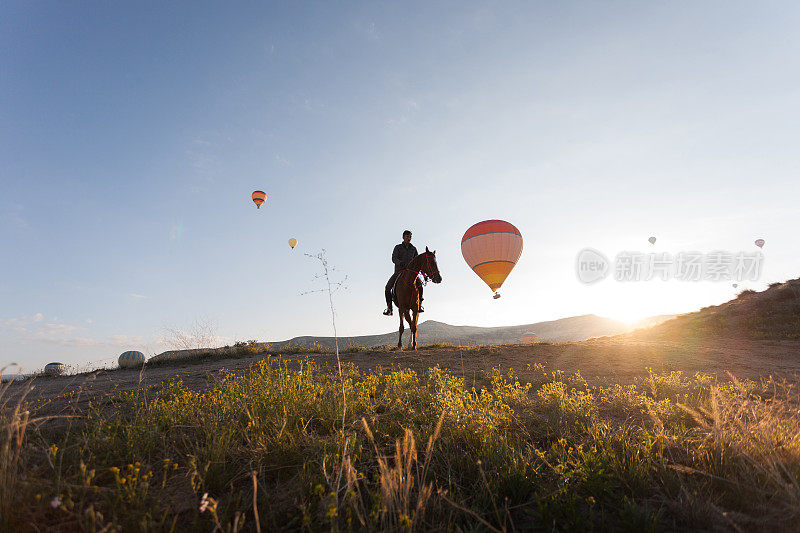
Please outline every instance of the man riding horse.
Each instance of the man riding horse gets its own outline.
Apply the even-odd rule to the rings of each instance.
[[[402,339],[404,328],[404,321],[410,325],[410,348],[416,351],[417,343],[417,328],[418,316],[422,309],[421,305],[423,285],[422,279],[436,283],[441,283],[442,277],[439,271],[435,251],[431,251],[426,247],[424,253],[418,254],[416,248],[410,244],[411,236],[411,230],[405,230],[403,234],[403,243],[397,245],[394,249],[392,259],[395,266],[395,272],[388,282],[385,288],[385,293],[387,305],[384,315],[392,315],[392,289],[394,285],[394,300],[397,305],[400,319],[398,333],[398,349],[403,350]]]
[[[399,274],[406,269],[411,261],[418,256],[417,249],[410,243],[412,235],[411,230],[405,230],[402,235],[403,242],[394,247],[392,255],[392,259],[395,269],[393,274],[389,279],[385,287],[385,298],[387,307],[383,314],[389,316],[393,316],[392,294],[392,290]],[[416,281],[417,288],[419,292],[419,301],[422,302],[423,287],[420,281]],[[425,312],[420,304],[419,312]]]

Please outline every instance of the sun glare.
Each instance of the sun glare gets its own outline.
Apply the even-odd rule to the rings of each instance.
[[[642,312],[636,309],[613,309],[606,313],[599,313],[603,316],[614,319],[627,325],[631,326],[651,315]]]
[[[654,316],[667,315],[696,310],[702,307],[701,303],[719,298],[726,299],[719,291],[722,287],[710,285],[651,282],[627,283],[611,282],[593,303],[593,314],[614,319],[629,325],[633,325],[642,320]]]

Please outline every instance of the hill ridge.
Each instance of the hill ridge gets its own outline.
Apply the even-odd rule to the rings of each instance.
[[[717,305],[705,307],[697,311],[680,315],[646,330],[631,332],[630,337],[654,339],[713,338],[772,339],[800,339],[800,278],[769,284],[768,288],[759,292],[750,289],[741,291],[736,298]]]
[[[520,343],[522,335],[529,332],[535,333],[540,341],[557,342],[578,341],[598,337],[622,334],[636,329],[637,325],[630,325],[613,319],[590,314],[586,314],[552,320],[509,326],[486,326],[454,325],[431,319],[418,324],[418,342],[427,344],[444,342],[467,345],[478,344],[509,344]],[[397,329],[386,333],[354,336],[342,336],[338,338],[340,347],[353,345],[371,347],[397,344]],[[334,347],[335,339],[331,336],[304,335],[281,341],[269,342],[273,349],[289,346],[311,347],[315,345]],[[675,315],[665,315],[658,317],[651,317],[645,320],[664,321]],[[407,343],[410,333],[407,327],[402,338]]]

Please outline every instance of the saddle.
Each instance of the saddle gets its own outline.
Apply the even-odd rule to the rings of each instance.
[[[392,286],[391,291],[391,298],[394,305],[399,309],[399,305],[396,293],[396,287],[400,276],[398,276],[395,280]],[[415,284],[421,284],[420,279],[415,277]]]

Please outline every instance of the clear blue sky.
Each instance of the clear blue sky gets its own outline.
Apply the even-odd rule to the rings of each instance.
[[[347,286],[335,295],[340,335],[356,335],[396,330],[396,319],[383,318],[383,286],[392,269],[389,256],[403,229],[412,228],[416,247],[437,249],[444,283],[427,288],[425,318],[470,325],[510,325],[588,313],[625,317],[689,311],[732,298],[730,283],[578,283],[574,269],[575,254],[587,245],[612,255],[621,250],[648,250],[647,236],[658,235],[660,251],[752,250],[755,237],[766,238],[764,276],[752,289],[800,275],[797,132],[800,116],[800,6],[794,2],[426,2],[213,3],[3,2],[0,22],[0,364],[16,361],[28,372],[53,359],[78,366],[114,357],[126,349],[162,352],[165,328],[187,329],[197,320],[212,322],[221,342],[332,333],[326,295],[319,293],[318,264],[302,254],[325,250]],[[496,300],[462,260],[459,239],[468,226],[487,217],[509,220],[524,233],[524,254]],[[253,189],[265,190],[270,198],[259,211],[249,199]],[[301,242],[294,251],[285,243],[290,236]]]

